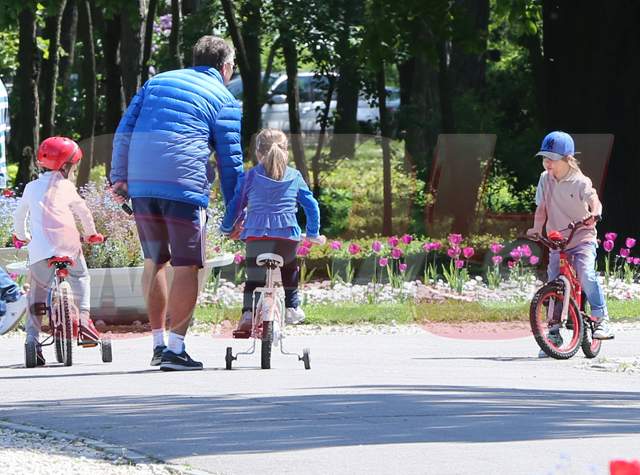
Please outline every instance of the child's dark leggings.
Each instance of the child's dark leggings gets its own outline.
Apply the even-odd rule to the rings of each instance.
[[[265,284],[266,276],[266,268],[257,266],[256,260],[257,256],[263,253],[273,253],[282,256],[284,263],[283,267],[280,269],[282,278],[282,284],[285,291],[285,304],[286,308],[295,308],[299,306],[298,286],[299,274],[296,253],[298,242],[296,241],[280,239],[271,239],[267,240],[246,241],[246,280],[244,291],[243,312],[249,310],[253,310],[253,293],[254,289]]]

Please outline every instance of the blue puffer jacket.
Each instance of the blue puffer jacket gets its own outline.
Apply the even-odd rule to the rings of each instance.
[[[224,86],[220,73],[213,68],[200,66],[192,68],[165,72],[157,75],[147,81],[134,97],[120,123],[114,138],[111,175],[111,182],[126,181],[131,197],[156,197],[194,204],[203,207],[208,207],[210,188],[216,174],[209,161],[212,150],[215,151],[225,205],[230,206],[236,190],[239,198],[243,174],[242,152],[240,135],[241,119],[241,106]]]

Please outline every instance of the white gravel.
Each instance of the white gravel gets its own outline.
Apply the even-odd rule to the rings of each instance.
[[[126,449],[117,449],[111,446],[97,442],[93,443],[85,439],[66,436],[62,438],[52,431],[36,430],[28,432],[14,430],[3,424],[0,428],[0,473],[15,475],[65,474],[120,475],[171,475],[189,473],[180,468],[151,462],[147,460],[140,462],[133,461],[140,455],[131,456]]]
[[[394,288],[388,284],[367,285],[336,283],[332,288],[329,281],[313,282],[305,285],[300,291],[303,305],[344,303],[391,303],[409,300],[424,301],[443,300],[447,299],[484,302],[521,302],[530,300],[534,294],[543,284],[532,275],[526,275],[521,278],[505,280],[495,289],[489,288],[478,275],[466,282],[461,293],[453,292],[442,279],[427,287],[420,281],[404,282],[402,288]],[[242,294],[243,284],[238,285],[222,280],[217,285],[210,282],[200,296],[199,303],[221,305],[225,307],[241,306],[242,302]],[[620,279],[612,279],[607,283],[600,277],[607,299],[623,300],[640,299],[640,283],[635,282],[628,283]]]

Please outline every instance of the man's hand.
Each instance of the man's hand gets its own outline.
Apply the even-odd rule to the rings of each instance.
[[[111,186],[110,190],[112,194],[113,198],[115,202],[121,205],[125,203],[129,199],[128,190],[128,184],[123,181],[117,181]]]

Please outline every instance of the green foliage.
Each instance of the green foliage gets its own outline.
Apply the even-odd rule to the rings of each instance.
[[[483,205],[486,210],[497,213],[512,213],[533,212],[535,209],[535,201],[536,185],[531,185],[521,190],[517,190],[517,178],[508,175],[500,174],[495,174],[490,177],[486,184],[483,196]]]
[[[5,81],[14,76],[18,66],[17,56],[18,52],[18,31],[14,28],[10,28],[5,30],[0,31],[0,76]]]

